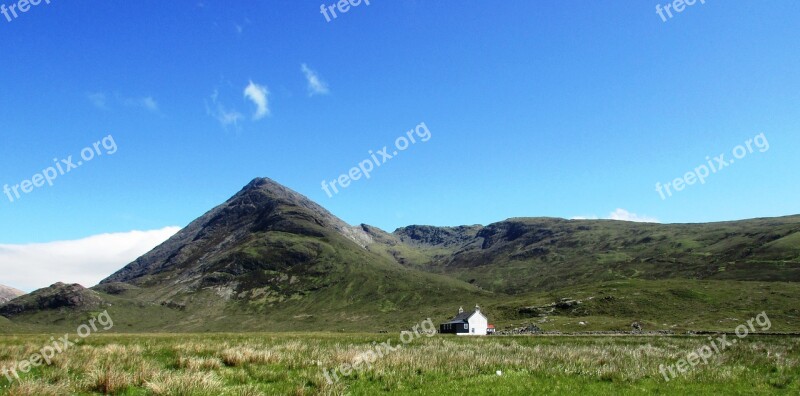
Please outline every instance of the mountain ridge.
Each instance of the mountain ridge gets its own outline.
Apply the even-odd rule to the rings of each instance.
[[[96,307],[109,305],[109,312],[121,318],[129,330],[151,331],[311,330],[315,331],[383,329],[429,317],[445,320],[457,306],[477,303],[491,311],[498,324],[536,320],[543,326],[574,326],[573,317],[581,317],[603,329],[625,328],[634,320],[651,325],[678,321],[670,327],[703,324],[714,328],[723,318],[741,314],[749,305],[731,305],[731,286],[738,290],[755,285],[766,290],[781,286],[783,295],[772,291],[766,301],[788,325],[800,328],[800,313],[781,307],[800,296],[800,216],[695,224],[636,223],[610,220],[572,220],[542,217],[514,218],[490,224],[449,227],[410,225],[390,232],[365,224],[351,226],[304,196],[268,178],[256,178],[223,203],[206,212],[168,240],[86,291],[62,286],[35,291],[25,301],[40,302],[1,306],[17,322],[45,326],[77,320]],[[548,313],[530,307],[550,307],[559,299],[585,296],[584,306]],[[678,306],[712,311],[724,316],[697,319]],[[88,304],[49,304],[70,299],[77,291]]]

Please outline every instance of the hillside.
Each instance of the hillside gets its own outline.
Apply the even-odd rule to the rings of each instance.
[[[57,283],[47,288],[43,288],[0,305],[0,315],[10,318],[33,311],[72,309],[77,309],[86,310],[99,308],[104,305],[104,301],[94,292],[76,284],[68,285],[61,283]]]
[[[599,282],[630,279],[692,279],[800,282],[800,216],[703,224],[656,224],[601,220],[570,220],[547,218],[516,218],[482,227],[478,226],[452,228],[424,226],[409,226],[375,238],[371,249],[405,266],[448,275],[492,291],[515,295]],[[373,227],[363,226],[365,230],[374,234],[379,233]]]
[[[455,227],[407,226],[390,233],[370,225],[350,226],[307,198],[271,180],[255,179],[231,198],[194,221],[176,235],[89,290],[77,285],[57,284],[0,306],[0,314],[13,322],[0,321],[0,331],[16,328],[67,328],[86,319],[93,312],[106,308],[118,324],[115,331],[363,331],[398,330],[429,317],[439,322],[450,318],[457,307],[480,304],[500,328],[535,324],[543,329],[566,331],[591,330],[628,330],[634,320],[651,329],[681,330],[726,329],[732,318],[751,317],[755,311],[769,310],[779,331],[800,330],[800,313],[795,307],[800,295],[800,216],[705,224],[648,224],[600,220],[570,220],[547,218],[515,218],[485,226],[477,225]]]
[[[351,227],[305,197],[268,179],[256,179],[225,203],[205,214],[160,246],[106,279],[95,289],[107,292],[110,285],[128,284],[136,287],[122,288],[117,295],[170,308],[185,316],[179,328],[227,327],[231,316],[239,317],[236,322],[249,328],[292,327],[293,322],[301,322],[308,328],[329,329],[331,321],[344,328],[356,328],[365,322],[392,323],[415,312],[422,314],[431,308],[455,306],[462,297],[474,301],[485,292],[457,280],[408,268],[368,251],[365,246],[372,243],[372,238],[358,227]]]

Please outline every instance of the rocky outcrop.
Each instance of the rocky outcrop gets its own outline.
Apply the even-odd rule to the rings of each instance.
[[[453,227],[439,227],[419,225],[414,225],[397,229],[393,234],[402,242],[413,245],[419,245],[435,247],[459,247],[473,241],[482,229],[480,225]]]
[[[70,309],[81,310],[90,310],[98,308],[105,304],[104,300],[95,292],[77,284],[71,284],[57,283],[47,288],[40,289],[26,295],[19,297],[0,306],[0,315],[10,318],[24,314],[48,310]]]

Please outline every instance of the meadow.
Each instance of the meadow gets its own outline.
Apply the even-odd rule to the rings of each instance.
[[[6,395],[295,395],[373,395],[377,394],[424,395],[608,394],[623,395],[660,394],[798,394],[800,390],[800,337],[751,335],[668,382],[659,371],[660,365],[672,365],[709,341],[707,336],[521,336],[459,337],[444,335],[417,338],[406,344],[400,343],[400,334],[346,334],[324,333],[274,334],[218,334],[149,334],[141,335],[95,334],[54,357],[51,364],[33,368],[10,385],[4,376],[0,394]],[[8,367],[32,355],[49,343],[51,335],[0,335],[0,368]],[[322,372],[354,361],[356,357],[387,341],[400,349],[388,350],[370,364],[330,382]]]

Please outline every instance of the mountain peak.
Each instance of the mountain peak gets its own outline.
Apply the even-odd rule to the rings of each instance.
[[[320,238],[329,232],[335,232],[364,249],[373,239],[359,227],[352,227],[306,197],[268,178],[256,178],[228,200],[191,223],[163,244],[135,261],[101,283],[141,281],[147,276],[169,271],[204,267],[219,260],[228,253],[252,242],[254,235],[268,233]]]
[[[248,183],[242,190],[287,190],[287,188],[279,183],[269,178],[265,177],[257,177]]]
[[[26,293],[17,289],[8,286],[0,285],[0,304],[7,302],[25,294]]]

